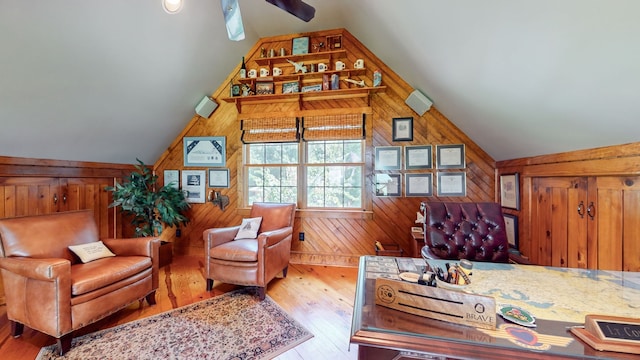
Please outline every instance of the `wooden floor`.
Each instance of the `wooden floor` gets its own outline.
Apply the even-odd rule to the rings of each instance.
[[[357,268],[298,265],[291,264],[286,278],[276,278],[269,285],[267,294],[293,317],[314,334],[313,338],[281,355],[276,359],[329,359],[336,360],[357,358],[358,349],[356,345],[349,345],[349,338],[357,272]],[[110,327],[166,311],[237,289],[234,285],[216,283],[211,294],[205,291],[205,280],[203,274],[203,258],[190,256],[175,256],[171,264],[160,269],[160,285],[156,295],[157,302],[156,306],[149,306],[145,301],[142,306],[137,303],[95,324],[81,330],[78,335]],[[55,343],[53,338],[25,327],[24,334],[19,338],[15,339],[9,335],[9,326],[6,314],[6,308],[3,304],[0,308],[0,359],[35,359],[41,347]]]

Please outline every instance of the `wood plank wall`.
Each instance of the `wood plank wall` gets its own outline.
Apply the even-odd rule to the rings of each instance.
[[[259,68],[253,61],[258,57],[262,47],[267,49],[285,47],[289,52],[292,37],[310,36],[312,40],[330,35],[342,35],[346,58],[342,60],[350,67],[359,57],[365,61],[367,84],[371,84],[374,69],[381,69],[386,90],[371,95],[367,123],[366,158],[367,204],[364,211],[349,212],[333,211],[298,211],[294,227],[294,238],[292,248],[292,262],[314,264],[357,265],[358,256],[375,253],[373,244],[377,239],[383,243],[397,243],[408,254],[413,247],[410,229],[414,222],[421,201],[491,201],[495,200],[495,161],[434,107],[420,117],[403,102],[414,88],[397,75],[346,30],[337,29],[304,34],[292,34],[260,39],[245,56],[248,68]],[[234,104],[222,100],[229,95],[229,85],[237,75],[239,65],[212,95],[219,106],[208,120],[195,115],[155,164],[155,169],[161,178],[164,169],[184,170],[182,138],[186,136],[226,136],[226,166],[230,171],[230,187],[220,192],[230,198],[230,205],[223,211],[211,204],[194,204],[190,210],[192,222],[181,231],[181,237],[176,238],[174,229],[163,232],[163,238],[174,241],[174,252],[182,254],[202,254],[202,231],[208,228],[238,225],[249,210],[242,205],[242,145],[240,141],[239,114]],[[374,147],[388,145],[401,146],[427,144],[439,144],[466,144],[466,170],[467,177],[467,196],[454,198],[374,197],[372,190],[374,157]],[[367,107],[359,98],[304,103],[303,111],[327,112]],[[392,142],[392,119],[396,117],[414,117],[414,137],[412,142]],[[242,106],[242,116],[253,116],[257,113],[283,112],[297,113],[297,103],[275,103]],[[423,171],[396,171],[393,173],[427,172],[436,173],[434,169]],[[298,232],[305,232],[305,242],[298,241]],[[194,167],[189,169],[207,169]]]
[[[500,161],[496,163],[498,181],[500,175],[507,174],[520,173],[520,179],[521,209],[517,210],[504,209],[504,212],[518,216],[519,222],[519,247],[524,256],[531,256],[533,251],[538,251],[532,243],[531,238],[531,203],[534,199],[532,178],[539,177],[557,177],[617,176],[640,175],[640,142],[575,151]]]

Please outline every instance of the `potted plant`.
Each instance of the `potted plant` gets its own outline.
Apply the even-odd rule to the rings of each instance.
[[[189,222],[186,212],[190,206],[181,190],[169,183],[158,189],[157,182],[158,177],[141,161],[137,159],[138,163],[135,167],[138,171],[131,173],[129,179],[121,184],[116,181],[115,186],[104,188],[113,193],[113,201],[108,207],[120,207],[123,214],[132,217],[131,223],[135,228],[135,237],[150,236],[160,236],[165,225],[171,227],[185,225]],[[163,242],[168,250],[169,261],[161,256],[161,266],[171,262],[171,243]],[[166,255],[166,250],[161,252]]]

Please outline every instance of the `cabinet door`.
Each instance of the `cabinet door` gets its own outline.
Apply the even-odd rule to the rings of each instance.
[[[590,180],[589,189],[589,204],[591,210],[589,224],[589,232],[597,233],[597,241],[591,242],[589,252],[594,253],[593,258],[598,269],[611,270],[640,271],[640,176],[601,176]]]
[[[586,177],[539,177],[532,180],[533,192],[531,214],[531,235],[532,253],[530,257],[535,264],[550,266],[588,268],[587,247],[587,188],[588,182]]]
[[[66,178],[61,180],[62,198],[61,207],[61,211],[67,211],[89,209],[93,210],[96,223],[98,227],[99,234],[101,238],[109,238],[114,237],[114,209],[109,209],[108,206],[111,202],[111,193],[106,191],[104,187],[113,186],[114,181],[113,178]]]
[[[61,192],[59,186],[59,179],[46,177],[0,177],[0,217],[12,217],[53,213],[58,211],[61,201]]]

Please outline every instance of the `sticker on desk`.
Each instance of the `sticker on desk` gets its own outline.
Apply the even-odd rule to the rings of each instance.
[[[521,308],[515,306],[509,305],[500,305],[498,310],[498,314],[504,318],[504,319],[514,323],[520,325],[527,327],[536,327],[535,318],[527,311]]]

